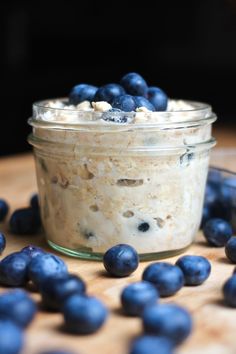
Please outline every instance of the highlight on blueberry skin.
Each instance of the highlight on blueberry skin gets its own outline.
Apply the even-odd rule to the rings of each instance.
[[[130,316],[141,316],[146,306],[153,305],[157,303],[159,296],[158,292],[155,287],[155,286],[148,282],[144,281],[133,283],[124,288],[121,294],[121,301],[122,307],[125,313]]]
[[[184,276],[182,270],[178,267],[166,262],[159,262],[148,265],[144,271],[142,277],[143,280],[150,282],[155,286],[159,293],[161,297],[165,297],[173,295],[183,287],[184,283]]]
[[[28,267],[31,260],[31,258],[26,254],[22,252],[15,252],[11,254],[2,259],[0,263],[0,284],[3,285],[16,287],[20,286],[24,286],[27,283],[28,279]]]
[[[134,339],[131,345],[130,349],[129,354],[174,354],[173,349],[173,343],[165,337],[163,337],[152,335],[143,335]]]
[[[20,327],[25,328],[31,323],[37,311],[37,307],[35,301],[30,297],[26,291],[19,289],[15,289],[4,293],[0,295],[0,318],[7,319],[12,321]]]
[[[7,202],[5,201],[7,200],[1,199],[0,200],[0,222],[4,221],[4,219],[5,219],[7,215],[9,210],[9,206]]]
[[[150,87],[148,88],[147,97],[150,102],[154,107],[156,111],[164,111],[167,109],[168,99],[168,98],[164,91],[157,87]]]
[[[2,254],[5,249],[6,245],[6,239],[3,233],[0,233],[0,254]]]
[[[30,280],[38,287],[40,287],[40,285],[47,277],[52,276],[56,277],[59,276],[66,275],[68,272],[67,267],[64,261],[59,257],[53,254],[47,253],[45,254],[40,254],[37,256],[31,259],[31,260],[28,267],[28,275]]]
[[[104,304],[101,301],[94,297],[83,296],[78,294],[76,294],[69,297],[65,302],[62,308],[62,312],[64,316],[65,324],[65,328],[68,332],[80,334],[91,334],[96,332],[104,323],[108,315],[108,311]]]
[[[47,309],[54,311],[60,310],[63,304],[67,298],[74,294],[81,294],[81,295],[85,294],[86,286],[83,280],[79,277],[75,275],[71,274],[65,274],[60,276],[54,277],[55,276],[45,278],[40,285],[40,294],[41,292],[43,306]]]
[[[131,72],[133,73],[129,73],[123,76],[120,82],[121,86],[123,86],[126,92],[131,95],[138,96],[142,96],[146,97],[147,92],[148,88],[146,81],[144,80],[142,76],[137,73]]]
[[[0,319],[0,354],[19,354],[21,351],[23,347],[24,341],[24,335],[22,331],[19,326],[18,326],[14,323],[12,321]]]
[[[149,334],[166,337],[168,339],[175,345],[181,344],[190,334],[193,326],[192,319],[188,311],[181,307],[177,305],[171,304],[161,304],[147,307],[144,311],[142,317],[144,331]]]
[[[121,95],[125,95],[126,93],[123,87],[118,84],[110,83],[112,84],[107,84],[99,88],[98,89],[95,95],[94,100],[95,102],[100,101],[105,101],[109,103],[110,103],[117,97]]]
[[[182,271],[183,272],[185,281],[185,285],[199,285],[203,283],[209,276],[211,271],[211,265],[209,261],[205,257],[192,255],[185,255],[187,256],[183,256],[177,260],[176,264]]]
[[[97,91],[97,87],[96,87],[92,85],[84,84],[80,84],[73,87],[69,94],[69,104],[76,105],[84,101],[94,101],[94,97]]]
[[[236,275],[232,275],[224,284],[223,289],[224,300],[225,302],[228,306],[236,308]]]
[[[48,253],[41,248],[37,246],[31,245],[29,245],[21,249],[21,253],[22,252],[26,254],[31,258],[33,258],[37,256],[43,254],[44,254]]]
[[[139,264],[139,257],[137,252],[132,246],[125,244],[119,244],[112,247],[107,251],[106,252],[103,257],[103,264],[107,272],[111,275],[117,277],[123,277],[128,276],[134,272],[137,268]]]
[[[225,246],[225,253],[227,257],[232,263],[236,264],[236,237],[231,237],[227,242]]]
[[[226,221],[220,218],[213,218],[209,220],[208,220],[204,226],[203,229],[203,233],[206,239],[210,245],[217,247],[222,247],[226,244],[233,234],[233,231],[231,225]]]

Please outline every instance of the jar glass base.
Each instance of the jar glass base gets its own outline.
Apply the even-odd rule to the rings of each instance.
[[[47,240],[48,243],[50,247],[59,252],[76,258],[87,260],[97,261],[101,261],[103,258],[103,253],[96,253],[87,251],[73,250],[60,246],[49,240]],[[158,252],[151,253],[139,254],[140,261],[145,261],[160,260],[166,258],[172,257],[180,254],[186,251],[191,245],[191,244],[183,248],[174,250]]]

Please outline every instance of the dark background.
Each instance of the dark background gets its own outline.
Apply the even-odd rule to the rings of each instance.
[[[211,103],[219,118],[219,122],[226,124],[235,124],[236,66],[236,0],[142,1],[76,1],[72,0],[44,1],[19,1],[8,0],[0,4],[1,72],[1,126],[0,155],[21,152],[30,149],[26,139],[30,129],[26,122],[31,113],[31,106],[33,101],[56,96],[65,96],[73,85],[83,82],[99,85],[110,82],[116,82],[125,73],[131,71],[140,72],[150,84],[160,86],[172,97],[200,100]]]

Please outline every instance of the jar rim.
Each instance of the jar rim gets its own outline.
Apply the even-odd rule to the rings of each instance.
[[[53,101],[60,101],[65,102],[67,98],[56,98],[54,99],[50,99],[38,101],[33,104],[33,116],[27,122],[34,127],[37,127],[49,129],[75,130],[96,131],[121,131],[141,129],[147,130],[152,129],[158,129],[156,130],[192,127],[213,123],[216,119],[216,115],[212,111],[211,105],[202,102],[187,100],[183,100],[194,108],[190,109],[186,109],[170,111],[146,112],[114,112],[111,114],[118,115],[121,113],[127,117],[134,117],[134,114],[141,113],[145,115],[146,114],[150,117],[160,118],[160,120],[156,122],[150,122],[146,121],[141,123],[119,123],[103,121],[102,125],[101,122],[102,117],[105,112],[87,111],[75,109],[57,108],[47,106],[48,102]],[[47,112],[57,115],[64,111],[71,118],[78,118],[89,114],[92,115],[92,120],[72,122],[68,122],[55,120],[48,120],[43,118]],[[177,101],[173,99],[170,101]]]

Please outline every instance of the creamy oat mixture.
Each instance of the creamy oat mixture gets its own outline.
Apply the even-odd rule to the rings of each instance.
[[[85,101],[76,106],[65,105],[62,100],[46,101],[44,113],[37,113],[36,120],[43,122],[60,123],[54,127],[37,125],[34,120],[34,139],[30,141],[35,147],[37,174],[40,196],[42,219],[49,240],[58,245],[75,251],[96,252],[103,252],[115,244],[126,243],[135,247],[139,253],[153,253],[181,249],[191,244],[199,226],[202,208],[205,182],[207,174],[210,145],[200,148],[199,143],[208,142],[211,138],[211,124],[194,125],[190,124],[180,130],[177,125],[168,129],[144,128],[147,123],[179,122],[186,120],[186,113],[191,121],[196,119],[195,107],[188,102],[169,100],[167,112],[151,112],[144,108],[138,108],[136,112],[126,114],[127,122],[119,124],[104,120],[104,114],[113,114],[108,102],[95,102],[91,104]],[[67,126],[71,123],[79,123],[80,129]],[[134,128],[141,124],[143,129]],[[76,115],[75,110],[81,113]],[[85,123],[90,123],[89,128]]]

